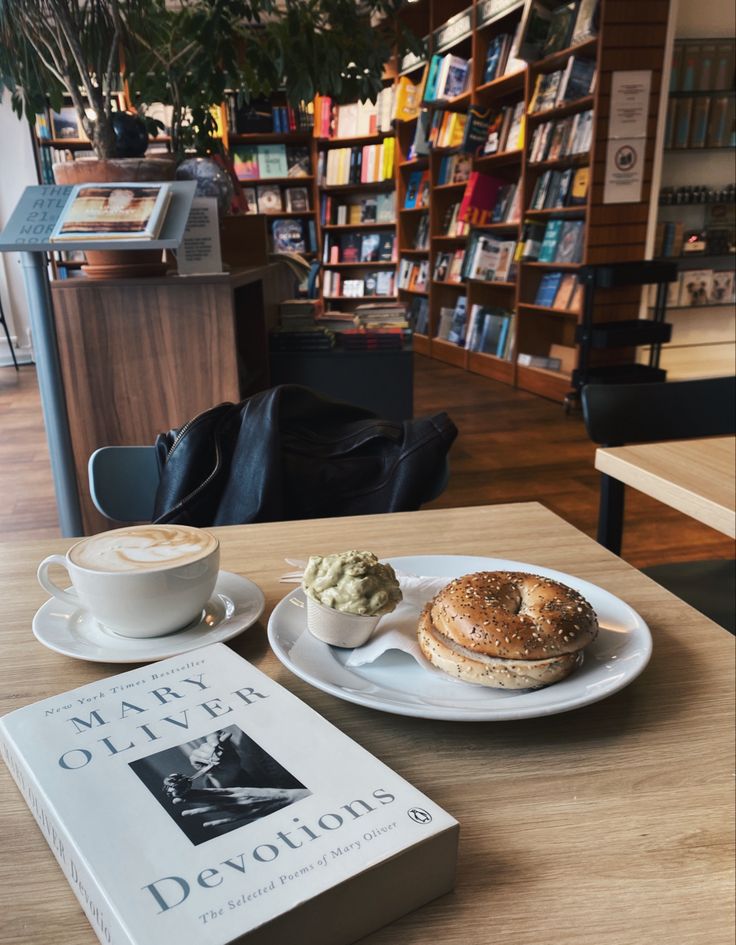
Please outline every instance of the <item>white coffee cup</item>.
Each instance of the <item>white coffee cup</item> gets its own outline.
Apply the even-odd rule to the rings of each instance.
[[[101,624],[117,633],[128,637],[147,638],[165,635],[186,627],[201,615],[204,606],[213,592],[218,575],[220,552],[218,540],[208,532],[187,525],[138,525],[112,530],[82,539],[74,544],[65,555],[50,555],[38,567],[38,580],[45,590],[68,605],[86,610]],[[48,572],[52,564],[60,565],[68,571],[73,588],[64,590],[51,581]]]

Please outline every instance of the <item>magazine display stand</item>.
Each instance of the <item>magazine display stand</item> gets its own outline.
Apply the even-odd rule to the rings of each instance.
[[[68,186],[40,185],[26,188],[0,237],[0,252],[16,252],[21,254],[43,413],[62,536],[82,535],[82,523],[76,476],[47,275],[46,253],[60,249],[60,244],[50,242],[50,236],[72,189]],[[182,241],[196,186],[191,180],[171,183],[172,200],[157,240],[105,240],[105,249],[127,250],[176,249]],[[100,249],[100,241],[70,241],[63,243],[64,250]]]

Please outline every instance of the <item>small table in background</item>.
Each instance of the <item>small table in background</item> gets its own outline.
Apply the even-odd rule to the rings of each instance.
[[[736,539],[736,437],[717,437],[702,439],[673,441],[608,448],[597,448],[595,458],[596,469],[681,512],[731,537]]]

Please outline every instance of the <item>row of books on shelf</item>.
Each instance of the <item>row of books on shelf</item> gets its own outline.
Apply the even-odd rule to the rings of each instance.
[[[496,111],[489,118],[485,141],[479,150],[479,154],[483,156],[518,150],[523,146],[525,125],[524,101],[511,105],[507,105]]]
[[[502,33],[492,38],[489,42],[486,54],[482,79],[482,84],[486,84],[499,78],[516,72],[525,67],[525,61],[516,58],[512,55],[514,43],[517,38],[516,34]]]
[[[436,54],[431,57],[424,86],[423,101],[427,103],[451,99],[461,95],[469,88],[472,75],[472,59],[466,59],[449,53],[445,55]]]
[[[303,178],[311,175],[311,166],[309,148],[302,146],[289,146],[282,144],[264,144],[253,146],[237,146],[232,149],[232,159],[235,172],[239,180],[243,181],[276,178]]]
[[[379,144],[338,148],[320,152],[318,168],[318,175],[320,184],[330,186],[363,183],[377,183],[393,179],[394,171],[395,139],[389,136]]]
[[[734,270],[698,269],[700,270],[684,270],[680,272],[676,281],[668,284],[667,303],[668,307],[686,307],[729,304],[736,302],[736,280]],[[654,307],[656,300],[656,286],[649,286],[648,304]]]
[[[395,259],[395,243],[396,237],[394,231],[378,232],[350,232],[337,234],[325,233],[323,240],[323,262],[327,264],[369,262],[388,262]]]
[[[539,113],[581,99],[592,94],[595,86],[596,70],[595,60],[571,56],[564,69],[549,73],[541,73],[537,75],[528,109],[529,113]]]
[[[462,144],[466,125],[468,118],[467,114],[455,111],[437,109],[432,114],[427,135],[427,145],[428,149],[457,148]]]
[[[518,181],[509,181],[504,178],[473,171],[466,185],[459,209],[459,220],[477,226],[482,226],[495,223],[518,223],[521,216],[521,204],[522,190]]]
[[[271,228],[273,247],[273,251],[279,253],[312,253],[317,251],[317,241],[315,224],[313,220],[307,220],[300,218],[282,218],[272,221]]]
[[[513,312],[504,308],[490,307],[474,304],[468,314],[467,296],[459,296],[454,307],[440,307],[436,336],[437,339],[453,343],[470,351],[486,353],[505,360],[510,360],[513,351],[516,319]]]
[[[520,27],[519,56],[528,62],[536,61],[588,40],[597,35],[598,10],[599,4],[598,0],[573,0],[555,5],[539,0],[530,0],[526,5]]]
[[[736,44],[733,39],[712,39],[676,41],[673,50],[669,92],[713,91],[733,90]]]
[[[429,261],[425,259],[421,260],[415,260],[406,258],[402,258],[400,261],[397,279],[397,285],[399,289],[415,292],[426,292],[429,278]]]
[[[459,200],[449,204],[446,209],[440,224],[440,236],[451,237],[462,237],[468,234],[469,228],[469,223],[461,218],[461,212],[462,204]]]
[[[411,248],[415,250],[428,250],[430,243],[429,213],[422,213],[418,218],[412,239],[412,243]]]
[[[309,200],[309,190],[305,187],[284,187],[275,184],[256,187],[243,187],[243,193],[249,214],[264,214],[285,212],[300,213],[308,213],[310,209]]]
[[[567,168],[563,170],[547,170],[540,175],[535,182],[528,209],[532,210],[551,209],[562,207],[582,206],[586,203],[589,180],[589,170],[587,166],[575,168]]]
[[[675,205],[716,204],[736,203],[736,186],[733,182],[725,185],[712,187],[704,184],[681,185],[677,187],[667,186],[660,188],[659,204],[664,206]]]
[[[367,296],[394,296],[396,282],[394,270],[381,270],[354,276],[346,277],[342,273],[326,268],[322,276],[322,292],[325,297],[359,298]]]
[[[462,183],[468,180],[472,169],[472,159],[471,155],[464,153],[456,153],[458,154],[445,155],[441,158],[438,171],[437,184],[442,185],[456,183]]]
[[[548,160],[557,160],[567,157],[587,153],[591,147],[593,124],[593,110],[587,110],[556,121],[542,122],[535,128],[531,138],[529,156],[530,163],[536,163]]]
[[[580,220],[552,219],[543,224],[544,228],[536,261],[550,263],[570,264],[581,262],[583,253],[585,232],[584,222]],[[534,256],[529,254],[529,247],[525,241],[523,258],[532,261],[536,260]],[[536,244],[540,230],[538,228],[531,239],[531,244]],[[528,233],[537,224],[526,228]]]
[[[289,103],[275,104],[269,99],[258,98],[246,101],[236,92],[227,92],[225,100],[228,122],[230,132],[235,134],[292,133],[309,133],[314,125],[314,108],[312,102],[301,102],[296,107]]]
[[[736,129],[734,125],[735,101],[733,94],[715,94],[711,96],[681,97],[669,99],[666,119],[664,147],[674,149],[729,147],[736,146]]]
[[[583,286],[574,273],[556,271],[543,274],[537,289],[534,300],[535,305],[579,314],[582,308],[583,292]]]
[[[517,268],[517,242],[513,240],[500,240],[477,230],[472,229],[461,261],[460,280],[475,279],[485,281],[506,283],[515,281]]]
[[[321,225],[355,225],[367,223],[394,223],[396,214],[395,203],[395,195],[393,191],[388,193],[380,193],[365,197],[360,197],[353,200],[338,199],[329,194],[322,194],[320,198],[320,215]]]
[[[412,171],[409,175],[407,182],[407,186],[403,209],[415,209],[429,206],[430,194],[429,171]]]
[[[362,137],[391,131],[396,105],[396,90],[393,84],[382,89],[378,94],[375,103],[368,100],[354,103],[338,105],[329,96],[316,96],[314,104],[314,135],[320,138],[333,139]]]

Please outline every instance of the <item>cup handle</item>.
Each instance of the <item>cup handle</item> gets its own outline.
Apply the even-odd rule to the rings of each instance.
[[[40,564],[38,568],[37,577],[40,584],[44,589],[54,597],[76,608],[80,606],[80,602],[76,592],[64,590],[53,583],[48,575],[49,567],[53,564],[59,564],[68,571],[68,565],[65,555],[54,554],[44,559]]]

